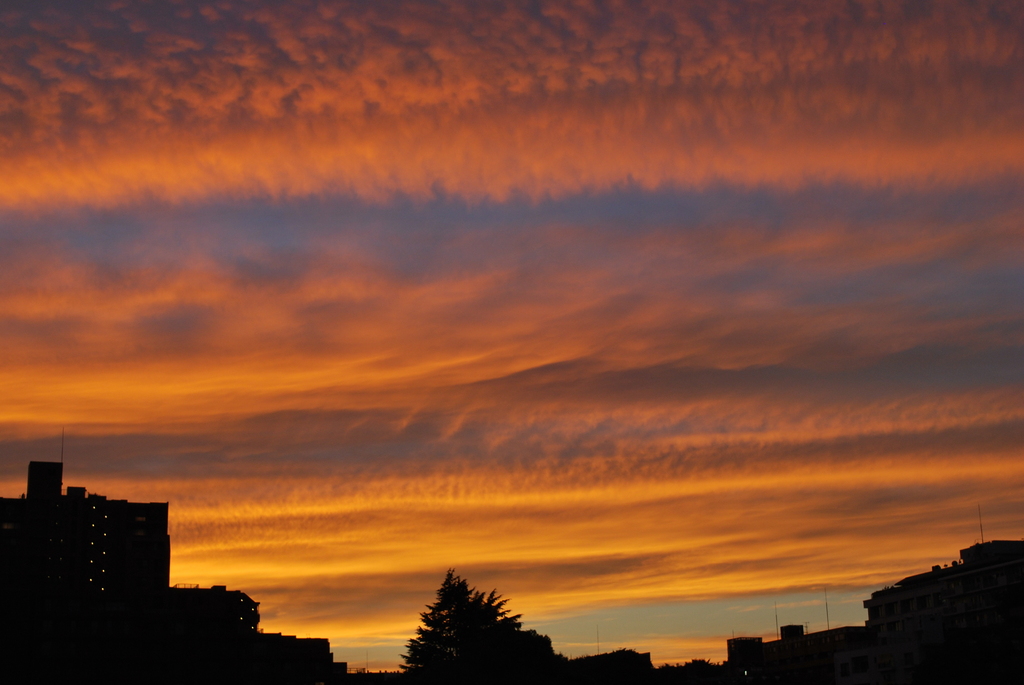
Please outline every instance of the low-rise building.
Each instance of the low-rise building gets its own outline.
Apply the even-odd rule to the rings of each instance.
[[[847,626],[805,634],[802,625],[782,626],[781,639],[763,643],[765,676],[788,683],[812,685],[830,685],[835,682],[834,658],[836,653],[866,647],[874,643],[875,631],[863,626]]]
[[[731,673],[738,676],[747,676],[758,675],[763,671],[764,663],[764,656],[763,641],[761,637],[735,637],[727,640],[727,664]]]

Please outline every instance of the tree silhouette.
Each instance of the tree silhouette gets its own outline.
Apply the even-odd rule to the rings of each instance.
[[[421,614],[422,624],[416,631],[417,636],[409,641],[402,668],[411,679],[423,682],[474,683],[549,682],[555,678],[563,659],[554,653],[549,638],[532,630],[521,630],[520,615],[512,615],[505,607],[507,601],[493,590],[487,595],[470,587],[466,581],[449,569],[433,603]]]

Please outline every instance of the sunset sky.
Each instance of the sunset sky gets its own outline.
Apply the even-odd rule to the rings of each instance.
[[[5,0],[0,7],[0,497],[24,493],[28,460],[58,460],[65,428],[65,483],[117,498],[170,502],[171,583],[225,584],[259,600],[264,631],[329,638],[336,660],[392,670],[448,568],[511,599],[508,607],[572,656],[625,647],[651,653],[655,663],[725,658],[725,640],[735,634],[775,637],[775,621],[826,628],[825,588],[831,626],[863,624],[869,592],[942,562],[980,539],[979,504],[987,540],[1024,538],[1024,10],[1018,1],[508,0],[110,2]]]

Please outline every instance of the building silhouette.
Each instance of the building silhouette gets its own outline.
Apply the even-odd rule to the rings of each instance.
[[[1024,667],[1024,541],[999,540],[979,543],[960,551],[960,560],[903,579],[872,594],[864,603],[868,615],[864,626],[847,626],[806,634],[802,625],[781,626],[780,639],[762,642],[761,638],[736,637],[727,641],[729,669],[734,677],[755,677],[792,685],[911,685],[927,665],[926,683],[964,682],[1019,683]],[[942,674],[950,667],[962,669],[955,674]]]
[[[813,685],[831,685],[834,681],[834,661],[835,653],[873,644],[875,640],[875,631],[863,626],[846,626],[805,634],[803,625],[787,625],[780,628],[780,639],[763,643],[764,663],[764,675],[787,683]]]
[[[762,637],[735,637],[727,640],[727,662],[730,672],[736,676],[750,676],[762,673],[764,665],[764,651]]]
[[[259,604],[243,592],[220,586],[201,588],[194,586],[169,587],[168,503],[138,503],[109,499],[77,487],[62,488],[62,463],[30,462],[27,492],[19,498],[0,498],[0,673],[6,682],[50,684],[68,682],[183,684],[188,683],[246,683],[284,685],[311,685],[331,680],[332,660],[328,641],[259,632]]]
[[[134,503],[86,493],[85,488],[71,487],[62,493],[62,463],[30,462],[27,497],[19,499],[0,498],[0,545],[5,561],[0,567],[0,581],[5,587],[16,586],[26,591],[91,597],[98,596],[121,597],[151,593],[167,588],[169,579],[170,550],[167,503]]]
[[[929,571],[904,578],[893,585],[873,593],[863,604],[869,613],[865,624],[877,633],[876,644],[836,655],[836,682],[840,685],[876,685],[881,684],[908,685],[913,682],[915,673],[924,660],[951,642],[960,642],[981,637],[989,641],[997,640],[1012,627],[1024,621],[1024,541],[995,540],[976,544],[960,551],[960,558],[945,566],[935,565]]]

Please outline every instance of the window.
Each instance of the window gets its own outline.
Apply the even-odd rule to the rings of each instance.
[[[896,615],[897,611],[897,603],[895,602],[885,603],[885,616],[892,616]]]
[[[869,670],[869,660],[867,655],[863,655],[859,656],[852,657],[851,664],[852,672],[856,674],[865,673]]]
[[[881,617],[881,606],[879,605],[869,606],[868,609],[869,619],[877,619]]]
[[[913,599],[903,599],[900,604],[900,613],[908,613],[913,611],[913,607],[914,603]]]
[[[929,595],[924,595],[917,598],[917,609],[920,610],[927,609],[932,607],[932,597]]]
[[[842,663],[840,666],[840,677],[848,677],[850,674],[850,663]]]

